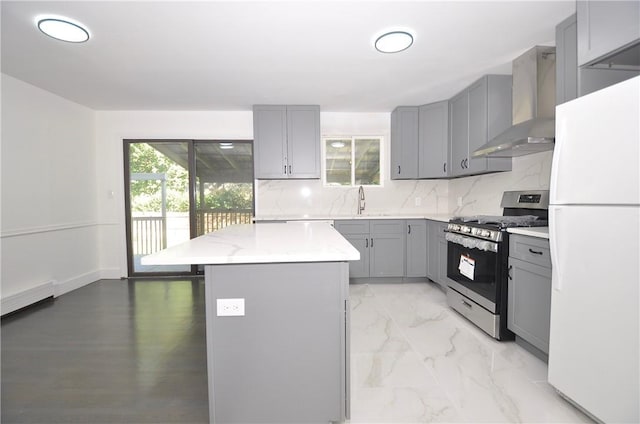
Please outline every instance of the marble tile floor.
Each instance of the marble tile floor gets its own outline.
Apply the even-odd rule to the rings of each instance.
[[[546,381],[547,368],[546,364],[513,342],[499,342],[487,336],[469,322],[447,306],[444,292],[434,283],[351,285],[351,343],[352,412],[351,423],[451,423],[456,422],[479,423],[591,423],[590,419],[560,397]]]
[[[130,280],[101,280],[57,298],[2,319],[1,338],[1,422],[6,423],[203,423],[208,419],[204,317],[204,284],[201,279]],[[428,422],[513,423],[564,423],[591,421],[559,397],[546,382],[546,365],[514,343],[494,341],[446,306],[444,293],[433,283],[351,285],[351,369],[352,423],[424,423]]]

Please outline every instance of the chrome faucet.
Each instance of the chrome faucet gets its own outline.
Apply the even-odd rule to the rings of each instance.
[[[359,186],[358,197],[358,210],[357,214],[360,216],[365,209],[365,196],[363,186]]]

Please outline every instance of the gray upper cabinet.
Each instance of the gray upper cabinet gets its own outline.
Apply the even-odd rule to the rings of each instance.
[[[419,107],[419,163],[418,178],[443,178],[449,176],[449,161],[448,157],[449,153],[449,101],[443,101]]]
[[[407,106],[399,106],[391,113],[391,150],[390,161],[391,167],[390,171],[391,179],[414,179],[418,177],[419,111],[419,107]]]
[[[556,26],[556,105],[561,104],[574,99],[578,97],[578,76],[577,53],[577,22],[576,15],[573,14]]]
[[[579,66],[590,65],[602,58],[623,49],[636,42],[640,39],[640,2],[635,0],[629,1],[606,1],[578,0],[576,4],[578,48],[577,55]]]
[[[405,277],[427,277],[427,222],[424,220],[406,220],[406,268]]]
[[[320,106],[254,105],[253,110],[254,132],[254,150],[255,178],[260,179],[316,179],[320,178]]]
[[[472,175],[493,172],[511,170],[511,158],[472,158],[471,153],[510,127],[511,123],[512,96],[511,91],[511,75],[486,75],[450,100],[451,176],[457,176]]]

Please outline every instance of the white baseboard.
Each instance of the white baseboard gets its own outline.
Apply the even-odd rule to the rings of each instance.
[[[2,298],[0,306],[1,314],[4,315],[35,303],[47,298],[55,296],[55,288],[56,282],[55,280],[51,280],[37,286],[9,296]]]
[[[92,271],[62,282],[55,282],[55,297],[59,296],[94,282],[100,279],[101,275],[100,271]]]
[[[123,278],[123,274],[119,268],[106,268],[99,271],[100,275],[100,279],[118,279]],[[125,274],[126,276],[126,271]]]

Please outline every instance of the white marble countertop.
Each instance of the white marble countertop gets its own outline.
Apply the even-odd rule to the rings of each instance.
[[[234,225],[204,235],[156,253],[143,257],[140,261],[144,265],[229,264],[258,263],[313,262],[330,262],[359,260],[360,256],[358,251],[330,225],[326,223],[289,222],[287,223],[265,223],[257,225],[248,224]]]
[[[262,215],[254,217],[255,222],[266,221],[312,221],[316,220],[320,221],[325,220],[339,220],[362,219],[374,220],[375,219],[426,219],[443,222],[447,222],[454,216],[447,214],[409,214],[395,213],[365,213],[361,215],[293,215]]]
[[[519,228],[509,228],[507,231],[510,233],[523,235],[535,237],[540,238],[549,239],[549,227],[521,227]]]

